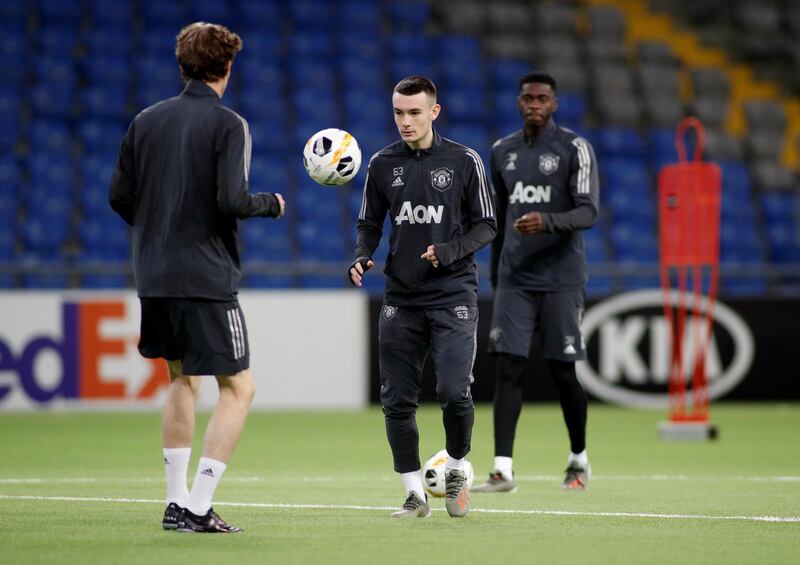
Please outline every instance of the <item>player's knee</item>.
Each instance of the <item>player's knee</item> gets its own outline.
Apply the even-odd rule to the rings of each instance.
[[[574,387],[583,388],[577,377],[575,366],[575,362],[571,361],[548,360],[547,363],[552,377],[555,384],[560,387]]]
[[[521,385],[524,375],[526,359],[520,356],[502,353],[497,355],[495,367],[495,372],[498,383],[518,385]]]
[[[438,388],[438,397],[442,408],[445,413],[454,417],[461,417],[467,412],[474,409],[471,393],[469,386],[440,386]]]
[[[247,369],[233,375],[225,377],[218,377],[218,381],[220,388],[220,393],[232,394],[241,404],[249,406],[252,402],[255,395],[255,384],[249,369]]]

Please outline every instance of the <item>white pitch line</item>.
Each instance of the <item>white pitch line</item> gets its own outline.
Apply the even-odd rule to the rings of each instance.
[[[732,476],[652,475],[593,475],[591,481],[598,481],[710,481],[800,483],[800,476]],[[337,476],[226,476],[226,482],[315,482],[355,482],[374,481],[387,482],[396,480],[396,477],[385,475],[348,475]],[[125,483],[162,483],[166,480],[162,477],[74,477],[70,478],[14,477],[10,478],[0,478],[0,484],[61,484],[106,483],[118,482]],[[547,482],[560,481],[563,477],[556,475],[519,475],[514,478],[520,482]]]
[[[637,512],[604,512],[570,511],[531,509],[529,510],[473,508],[469,512],[480,513],[561,516],[638,518],[671,519],[717,521],[739,521],[781,523],[800,523],[800,516],[770,516],[718,515],[683,514],[668,514]],[[315,509],[380,511],[397,510],[392,506],[342,505],[312,504],[265,503],[217,502],[217,506],[244,507],[274,509]],[[11,500],[59,501],[72,502],[98,502],[164,504],[163,499],[112,498],[94,497],[38,496],[28,495],[0,495],[0,499]],[[435,511],[444,511],[436,507]]]

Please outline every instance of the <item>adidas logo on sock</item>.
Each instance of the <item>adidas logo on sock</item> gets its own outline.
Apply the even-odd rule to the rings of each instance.
[[[164,457],[164,463],[165,465],[169,465],[170,463],[168,459],[166,458],[168,457]]]
[[[200,473],[211,477],[216,477],[212,468],[207,468],[203,470]]]

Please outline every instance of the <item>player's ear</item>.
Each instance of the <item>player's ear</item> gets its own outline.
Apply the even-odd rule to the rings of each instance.
[[[441,110],[441,108],[440,104],[436,103],[432,106],[431,111],[431,121],[435,120],[438,116]]]
[[[553,101],[553,112],[555,112],[558,108],[558,98],[554,96]]]

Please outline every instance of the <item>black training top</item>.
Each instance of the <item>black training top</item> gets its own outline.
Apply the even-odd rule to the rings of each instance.
[[[278,217],[279,203],[274,193],[248,193],[248,180],[251,152],[251,140],[247,122],[233,111],[223,106],[217,93],[202,81],[189,80],[181,95],[160,102],[144,110],[135,117],[125,136],[111,181],[109,201],[112,207],[132,228],[132,248],[134,272],[138,294],[142,297],[169,297],[229,300],[236,296],[241,276],[237,232],[237,220],[255,216]]]
[[[595,154],[590,144],[571,130],[559,127],[551,121],[536,138],[526,138],[522,129],[499,140],[493,145],[490,165],[497,206],[498,234],[492,245],[492,283],[541,291],[554,291],[581,288],[587,280],[583,238],[580,231],[594,226],[599,210],[599,185]],[[524,236],[513,229],[515,219],[532,210],[542,213],[544,227],[543,232]]]
[[[391,220],[390,247],[384,272],[386,276],[385,300],[389,305],[426,308],[477,304],[477,274],[474,252],[489,243],[497,233],[494,204],[481,159],[474,150],[442,137],[434,131],[434,143],[429,149],[413,150],[404,141],[398,141],[375,154],[369,162],[358,223],[358,233],[354,257],[356,261],[371,257],[380,240],[385,217],[388,211]],[[435,245],[435,252],[440,261],[438,268],[420,257],[431,244]]]

